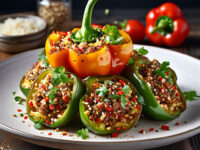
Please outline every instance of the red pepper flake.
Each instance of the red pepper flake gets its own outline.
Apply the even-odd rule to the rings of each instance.
[[[170,128],[170,127],[166,125],[162,125],[161,128],[163,130],[169,130]]]
[[[53,133],[49,132],[48,135],[51,136],[52,134]]]
[[[28,120],[28,116],[24,116],[25,121],[27,118]]]
[[[23,110],[19,109],[18,108],[17,112],[21,112]]]
[[[120,131],[122,129],[120,128],[116,128],[116,131]]]
[[[136,97],[133,97],[132,100],[134,102],[136,102]]]
[[[179,91],[177,91],[176,96],[179,96],[180,95]]]
[[[72,136],[71,137],[75,135],[71,134],[68,136]]]
[[[67,102],[68,101],[68,97],[66,96],[64,96],[63,99],[64,102]]]
[[[154,131],[154,128],[149,128],[150,133],[151,132]]]
[[[35,65],[36,66],[40,63],[36,62]]]
[[[119,133],[112,133],[111,137],[112,135],[112,138],[117,138],[119,135]]]
[[[101,123],[101,119],[99,118],[97,118],[97,122],[100,123]]]
[[[126,130],[127,129],[126,126],[122,126],[122,130]]]
[[[33,107],[33,102],[31,101],[29,101],[29,106],[32,107]]]
[[[125,84],[125,82],[121,80],[118,81],[121,83],[122,86],[126,85]]]
[[[143,129],[142,128],[139,132],[143,134],[146,134],[146,131]]]
[[[106,108],[105,106],[105,110],[109,112],[113,110],[113,109],[107,106]]]
[[[174,91],[178,89],[177,88],[175,85],[173,88]]]
[[[117,95],[123,95],[125,93],[123,91],[119,91],[118,93],[117,91]]]
[[[88,102],[89,100],[90,99],[85,99],[85,102]]]
[[[54,105],[52,103],[49,108],[51,110],[55,109],[54,108]]]
[[[140,112],[141,108],[139,105],[138,105],[136,105],[136,110],[137,108]]]
[[[43,99],[47,102],[49,102],[49,98],[47,98]]]
[[[166,75],[169,76],[170,74],[170,72],[166,72]]]
[[[50,121],[47,120],[46,119],[45,124],[50,125]]]
[[[176,125],[179,126],[180,124],[181,123],[177,122]]]
[[[62,135],[65,136],[68,134],[65,132],[63,132]]]

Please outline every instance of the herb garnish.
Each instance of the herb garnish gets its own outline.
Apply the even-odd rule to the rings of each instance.
[[[23,100],[20,96],[15,96],[14,99],[17,103],[18,101],[18,104],[22,104]]]
[[[173,84],[173,81],[171,75],[172,77],[172,73],[169,71],[169,67],[168,67],[170,64],[170,62],[166,61],[164,61],[161,65],[159,69],[155,70],[155,74],[158,76],[160,76],[166,79],[167,79],[167,81],[171,84]],[[167,73],[168,71],[168,75]]]
[[[143,96],[139,95],[138,98],[138,102],[140,102],[140,104],[145,105],[144,99]]]
[[[77,132],[77,136],[80,137],[85,140],[89,137],[88,133],[88,129],[86,128],[84,129],[78,130]]]
[[[128,22],[125,18],[125,20],[121,22],[117,21],[114,21],[114,25],[115,24],[122,28],[122,30],[125,30],[127,25],[127,21]]]
[[[59,89],[55,87],[54,86],[51,90],[50,94],[48,96],[50,99],[50,104],[53,104],[54,99],[56,96],[56,94],[58,90]]]
[[[200,96],[196,94],[198,93],[195,91],[188,91],[183,93],[186,99],[187,100],[192,101],[197,99],[194,98],[200,98]]]
[[[110,84],[110,86],[113,82],[110,80],[105,80],[104,83],[105,84],[101,87],[97,89],[96,88],[96,92],[100,98],[101,97],[103,96],[104,97],[105,96],[108,91],[109,93],[109,90],[107,88],[107,84]]]
[[[45,49],[43,49],[40,54],[38,60],[42,62],[42,64],[46,65],[44,66],[49,66],[49,64],[48,60],[46,56]]]
[[[19,116],[22,117],[25,115],[22,113],[20,113]]]
[[[17,95],[16,94],[15,90],[13,93],[12,91],[13,96]]]
[[[104,42],[105,40],[105,42],[110,44],[117,45],[122,44],[123,40],[123,38],[120,33],[117,27],[113,25],[112,26],[110,25],[106,25],[106,27],[104,31],[106,35]]]
[[[124,109],[126,105],[128,100],[126,97],[129,93],[130,91],[130,87],[127,85],[126,85],[122,88],[122,92],[124,92],[124,93],[121,97],[121,104]]]
[[[56,67],[53,72],[53,78],[52,76],[53,83],[54,85],[58,85],[62,82],[63,83],[67,83],[73,79],[67,77],[65,68],[62,66],[60,67]]]

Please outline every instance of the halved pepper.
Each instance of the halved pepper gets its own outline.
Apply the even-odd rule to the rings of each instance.
[[[123,31],[119,30],[120,35],[123,39],[122,43],[116,45],[108,43],[104,43],[100,49],[96,51],[88,53],[81,53],[76,52],[74,47],[68,46],[67,41],[65,47],[69,47],[66,49],[60,49],[52,54],[52,47],[55,47],[57,41],[60,40],[60,32],[56,33],[52,33],[47,40],[45,47],[47,56],[50,63],[52,67],[56,67],[62,66],[66,67],[67,70],[71,68],[76,74],[83,78],[89,76],[102,75],[115,74],[119,74],[125,67],[132,53],[133,46],[132,41],[129,35]],[[93,43],[95,44],[103,36],[105,28],[99,25],[92,25],[91,20],[93,8],[97,1],[98,0],[89,0],[84,13],[82,25],[81,29],[76,28],[69,32],[71,36],[67,40],[72,41],[78,45],[82,42]],[[94,29],[98,27],[101,31]],[[72,37],[73,34],[73,39]]]
[[[73,85],[71,91],[71,97],[67,97],[70,95],[66,91],[61,91],[53,93],[54,97],[50,97],[52,96],[52,92],[56,86],[51,84],[49,87],[40,87],[46,90],[51,88],[51,93],[45,97],[43,96],[45,95],[36,95],[37,92],[41,92],[38,88],[41,84],[45,82],[49,77],[51,82],[53,74],[53,69],[51,68],[42,73],[37,79],[34,84],[29,93],[29,95],[26,104],[27,113],[31,121],[35,123],[37,123],[42,124],[51,128],[55,128],[63,126],[70,122],[76,114],[78,110],[78,104],[81,97],[83,93],[83,88],[82,81],[77,77],[73,74],[69,72],[64,73],[70,78]],[[51,124],[49,120],[44,120],[48,117],[52,119],[51,117],[54,112],[57,112],[67,103],[66,109],[60,114],[58,114],[58,116],[55,121]],[[37,105],[42,105],[40,104],[45,103],[43,111],[47,111],[47,107],[49,107],[48,109],[52,111],[45,115],[41,113],[42,107],[37,109]],[[33,102],[32,99],[37,96],[38,96],[39,100],[38,102]],[[55,101],[56,96],[61,99],[58,99],[57,104],[52,103],[52,101]],[[61,85],[61,90],[68,87],[62,87],[64,85]],[[58,97],[63,93],[64,92],[64,96],[63,94],[62,97]],[[63,105],[58,105],[61,103]],[[51,101],[50,98],[51,98],[53,99]],[[62,103],[60,102],[65,101]]]
[[[145,66],[150,60],[146,57],[138,55],[134,56],[133,57],[133,63],[128,65],[125,69],[122,74],[124,76],[131,81],[131,82],[136,88],[140,94],[144,97],[144,101],[143,110],[145,114],[156,120],[172,120],[179,116],[186,108],[186,101],[184,96],[182,92],[178,86],[176,82],[177,81],[177,77],[175,71],[170,68],[168,68],[167,72],[170,74],[173,82],[174,88],[177,89],[177,95],[180,96],[180,101],[182,104],[179,109],[176,110],[171,112],[165,109],[161,105],[157,100],[156,98],[157,98],[153,93],[150,87],[148,86],[143,77],[140,73],[139,69]]]
[[[83,123],[88,129],[97,134],[104,135],[126,131],[132,127],[136,124],[140,116],[142,109],[142,105],[138,101],[138,95],[135,89],[129,81],[123,77],[114,75],[115,76],[103,76],[91,77],[87,78],[85,82],[87,93],[82,97],[80,101],[79,106],[80,117]]]
[[[31,87],[37,78],[42,72],[50,67],[48,61],[46,57],[45,52],[46,51],[42,50],[38,60],[39,61],[35,63],[30,70],[28,70],[21,80],[20,83],[20,89],[23,94],[27,97],[28,97],[29,92],[31,88]]]

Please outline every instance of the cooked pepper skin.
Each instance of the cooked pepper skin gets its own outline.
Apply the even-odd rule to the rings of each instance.
[[[63,66],[65,67],[67,71],[70,71],[71,69],[69,63],[69,51],[68,49],[64,49],[60,51],[52,53],[51,54],[52,45],[53,45],[58,41],[60,40],[62,36],[65,36],[69,33],[65,32],[52,32],[49,36],[46,41],[45,48],[46,55],[50,64],[53,68]]]
[[[184,18],[181,9],[175,4],[170,2],[166,2],[158,7],[151,10],[149,12],[146,17],[146,34],[149,39],[153,44],[158,45],[165,45],[171,47],[179,46],[180,45],[184,42],[187,37],[189,33],[190,28],[188,23],[187,22]],[[166,16],[170,18],[172,21],[172,31],[171,31],[165,35],[163,35],[156,31],[157,32],[152,33],[153,30],[158,27],[159,29],[166,30],[164,31],[168,30],[169,26],[167,24],[161,23],[160,25],[161,25],[160,28],[157,26],[159,26],[158,23],[156,26],[156,22],[160,19],[159,18],[163,16]]]
[[[143,96],[145,104],[143,106],[143,110],[145,114],[156,120],[161,120],[165,121],[172,120],[178,117],[186,108],[186,101],[184,96],[180,89],[176,83],[177,77],[174,71],[170,68],[169,70],[172,74],[172,79],[173,81],[176,85],[179,90],[181,98],[182,103],[183,101],[184,107],[183,109],[182,107],[182,111],[177,111],[172,114],[173,113],[169,113],[162,108],[155,98],[151,90],[143,80],[143,78],[141,74],[140,76],[139,69],[143,63],[144,64],[148,62],[148,58],[141,56],[137,56],[139,57],[135,57],[134,60],[133,64],[129,64],[125,69],[122,74],[128,79],[131,81],[131,82],[142,96]]]
[[[20,82],[20,89],[22,93],[23,93],[25,97],[29,97],[28,96],[30,89],[31,88],[25,88],[22,86],[23,82],[23,77]]]
[[[84,90],[83,88],[82,81],[77,77],[73,74],[70,73],[73,79],[73,83],[72,97],[69,103],[67,108],[63,114],[61,118],[60,118],[54,123],[50,125],[48,125],[44,123],[42,123],[50,128],[55,128],[63,126],[69,123],[75,116],[78,110],[78,104],[80,99],[82,95]],[[27,113],[31,121],[33,121],[35,123],[41,122],[39,121],[35,121],[33,117],[30,114],[31,109],[29,105],[29,102],[32,97],[32,95],[35,91],[35,87],[33,86],[30,91],[28,97],[26,104],[26,107]],[[46,75],[53,72],[53,69],[49,69],[45,71],[37,78],[37,79],[34,84],[34,86],[36,82],[38,84],[40,83],[42,79],[44,79]]]
[[[110,134],[116,132],[120,132],[115,129],[118,127],[113,128],[110,130],[109,131],[104,128],[101,128],[99,127],[100,123],[94,123],[90,120],[85,112],[85,107],[83,103],[82,103],[85,99],[85,97],[88,93],[93,91],[93,83],[105,81],[106,80],[119,79],[126,82],[126,83],[130,83],[129,85],[132,91],[136,94],[137,94],[136,90],[135,89],[130,82],[126,79],[120,76],[115,75],[113,76],[104,76],[90,77],[85,80],[86,90],[87,90],[85,95],[83,96],[82,97],[79,103],[79,107],[80,117],[83,124],[90,130],[96,134],[103,135],[105,135]],[[142,106],[139,102],[138,104],[141,108],[140,112],[139,112],[138,116],[136,116],[131,124],[123,124],[126,126],[126,130],[127,130],[133,127],[137,122],[140,116],[142,110]]]

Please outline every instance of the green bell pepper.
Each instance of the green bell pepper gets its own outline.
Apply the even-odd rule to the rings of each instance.
[[[94,90],[93,84],[97,83],[101,83],[107,80],[110,80],[117,79],[122,81],[128,85],[134,96],[137,95],[138,97],[138,94],[136,90],[128,80],[120,76],[119,76],[113,75],[115,76],[104,76],[90,77],[86,79],[85,83],[87,91],[86,93],[81,99],[79,103],[79,107],[80,117],[82,122],[88,129],[97,134],[101,135],[105,135],[117,132],[122,132],[122,130],[121,130],[119,131],[120,128],[125,127],[125,129],[123,129],[123,131],[127,130],[134,126],[137,122],[140,116],[142,109],[142,105],[138,102],[138,98],[136,101],[137,101],[137,106],[132,108],[131,111],[131,112],[136,113],[131,123],[125,123],[119,122],[115,124],[113,124],[110,130],[108,130],[104,127],[107,126],[102,122],[93,122],[88,116],[86,112],[86,109],[84,105],[84,101],[85,101],[87,96],[91,93],[95,91]],[[111,98],[105,96],[107,100],[111,102]],[[103,102],[103,99],[104,98],[100,97],[102,100]],[[106,110],[104,107],[102,109]],[[114,111],[115,110],[111,111],[113,113]],[[138,105],[138,109],[137,107]]]
[[[173,113],[165,110],[165,109],[160,106],[151,90],[145,82],[142,75],[139,72],[140,67],[144,66],[149,61],[147,57],[139,55],[136,54],[136,55],[132,57],[133,61],[133,63],[129,64],[125,69],[122,74],[124,74],[122,75],[131,81],[131,82],[142,96],[144,97],[144,101],[143,110],[145,114],[156,120],[172,120],[179,116],[181,112],[183,112],[186,108],[186,101],[184,96],[182,92],[178,86],[176,82],[177,81],[177,77],[175,71],[170,68],[169,67],[167,71],[171,73],[171,77],[174,84],[177,88],[180,94],[180,98],[182,103],[183,103],[183,108],[181,108],[181,110],[174,111]]]
[[[39,85],[39,84],[43,78],[44,79],[47,75],[52,74],[53,74],[53,69],[51,68],[45,71],[38,77],[33,85],[33,86],[30,90],[26,104],[27,113],[31,121],[32,121],[35,123],[40,123],[47,126],[51,128],[55,128],[63,126],[70,122],[75,116],[78,110],[78,103],[83,93],[83,87],[81,79],[80,79],[73,74],[68,72],[65,73],[70,74],[72,79],[73,79],[73,83],[72,96],[68,104],[66,109],[62,115],[57,121],[50,125],[45,123],[45,120],[39,119],[36,120],[31,114],[31,110],[32,110],[30,106],[29,102],[32,98],[33,97],[33,93],[37,92],[35,88],[35,86]],[[53,89],[55,86],[56,85],[53,85]]]

